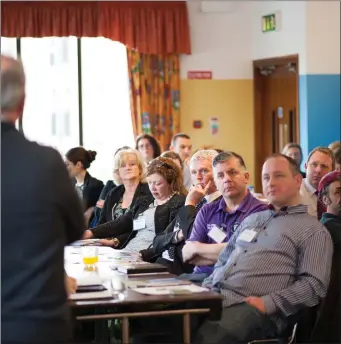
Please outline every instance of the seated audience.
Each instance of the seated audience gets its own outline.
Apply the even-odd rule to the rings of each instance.
[[[95,207],[99,196],[103,187],[103,182],[91,176],[87,171],[93,161],[95,160],[97,153],[93,151],[88,151],[81,147],[71,148],[66,154],[65,157],[65,164],[75,186],[77,193],[82,201],[86,223],[88,225],[92,219]]]
[[[221,193],[217,190],[213,180],[212,169],[212,160],[219,154],[214,150],[200,150],[193,155],[189,164],[193,186],[186,197],[185,206],[181,208],[177,216],[174,228],[168,227],[166,231],[156,236],[153,243],[154,251],[162,253],[162,257],[158,258],[157,262],[167,266],[172,273],[179,274],[186,272],[192,272],[193,266],[188,264],[184,264],[182,258],[182,248],[185,242],[189,237],[191,232],[195,217],[204,204],[208,204],[221,198]],[[177,154],[172,152],[170,153]]]
[[[215,184],[222,197],[220,201],[210,203],[204,206],[195,218],[193,229],[187,242],[182,251],[184,261],[196,265],[193,274],[183,277],[195,281],[201,281],[212,273],[213,267],[220,253],[236,229],[243,220],[252,213],[261,211],[268,208],[266,204],[256,199],[249,191],[247,186],[249,179],[249,173],[246,168],[243,158],[239,155],[233,152],[224,152],[217,155],[213,160],[213,173]]]
[[[203,285],[220,293],[223,297],[223,310],[221,320],[215,322],[207,320],[200,328],[194,343],[199,344],[215,343],[220,344],[224,343],[235,344],[279,336],[286,327],[289,316],[296,314],[303,308],[318,305],[327,292],[333,251],[332,241],[328,232],[321,223],[307,213],[307,206],[302,205],[299,193],[302,177],[295,161],[283,155],[275,155],[268,158],[263,165],[262,174],[263,193],[271,202],[271,209],[253,214],[244,220],[220,255],[212,275],[204,281]]]
[[[115,248],[126,248],[135,252],[139,252],[143,260],[148,261],[154,259],[158,255],[154,251],[152,245],[155,235],[163,232],[169,225],[173,226],[175,217],[178,211],[184,204],[186,196],[180,195],[183,181],[181,171],[175,163],[171,159],[159,157],[151,161],[147,168],[147,179],[151,194],[139,197],[132,208],[128,210],[125,214],[118,218],[86,231],[83,238],[113,238],[109,240],[102,241],[103,244],[109,245]]]
[[[184,185],[187,190],[188,190],[192,187],[190,172],[188,164],[191,156],[192,146],[191,139],[188,135],[183,133],[179,133],[179,134],[174,135],[171,142],[170,150],[176,152],[180,157],[183,163],[183,175]]]
[[[327,212],[322,215],[321,222],[327,229],[331,235],[333,241],[334,247],[333,261],[332,265],[330,283],[326,298],[323,300],[312,335],[312,342],[317,343],[341,343],[341,259],[341,173],[334,171],[324,176],[320,182],[318,187],[319,195],[327,208]]]
[[[341,172],[341,148],[337,150],[334,155],[335,159],[335,169],[336,171]]]
[[[146,164],[147,164],[152,160],[155,158],[159,157],[161,153],[161,149],[159,144],[155,137],[152,136],[147,134],[140,134],[136,139],[136,150],[138,150],[142,156]]]
[[[95,208],[94,212],[95,216],[94,219],[91,224],[93,228],[94,227],[98,224],[100,217],[101,211],[104,205],[105,199],[109,192],[116,187],[115,182],[114,184],[113,180],[109,180],[103,188],[100,195]],[[117,149],[114,155],[114,158],[117,154],[117,153],[123,150],[131,149],[131,148],[127,146],[120,147],[122,148]]]
[[[150,195],[149,187],[146,182],[146,166],[140,153],[134,149],[126,149],[118,151],[114,157],[113,170],[113,181],[116,186],[107,194],[97,225],[101,225],[114,220],[125,214],[127,211],[133,207],[137,199],[141,196],[146,196]]]
[[[300,145],[296,143],[290,143],[286,144],[281,153],[292,158],[297,164],[300,170],[300,168],[301,164],[303,160],[303,156],[302,149]],[[306,173],[302,171],[300,171],[301,174],[304,179],[306,177]]]
[[[336,151],[341,148],[341,144],[340,141],[335,141],[331,143],[328,146],[328,147],[333,153],[334,155]]]
[[[317,191],[319,183],[323,176],[335,169],[335,163],[334,156],[329,148],[323,147],[318,147],[311,151],[308,157],[307,161],[305,165],[306,171],[306,178],[303,179],[302,184],[300,189],[301,199],[302,204],[308,205],[308,213],[320,219],[322,215],[325,210],[325,208],[322,202],[318,200],[318,191]]]

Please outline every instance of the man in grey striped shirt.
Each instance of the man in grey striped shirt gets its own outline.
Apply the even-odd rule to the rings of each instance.
[[[308,215],[306,206],[300,203],[301,199],[299,193],[302,177],[294,160],[283,155],[273,155],[264,162],[262,173],[263,193],[271,203],[271,209],[250,215],[242,223],[220,255],[212,275],[205,280],[203,285],[221,293],[223,297],[223,307],[222,317],[219,322],[206,321],[200,328],[194,343],[230,343],[243,343],[253,340],[276,336],[285,328],[287,317],[296,313],[302,308],[316,306],[327,293],[333,250],[333,246],[329,233],[316,218]]]

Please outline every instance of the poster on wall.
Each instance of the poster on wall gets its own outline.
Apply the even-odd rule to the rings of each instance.
[[[214,135],[218,134],[219,124],[218,118],[216,117],[210,117],[210,129],[211,135]]]

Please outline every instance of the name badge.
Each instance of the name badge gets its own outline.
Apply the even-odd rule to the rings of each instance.
[[[237,240],[240,241],[248,242],[252,242],[255,237],[256,237],[257,233],[256,231],[252,229],[253,230],[246,229],[248,230],[245,230],[239,235]]]
[[[139,216],[138,218],[133,221],[133,228],[134,232],[136,230],[140,230],[146,228],[146,220],[144,216]]]
[[[225,239],[227,235],[226,234],[223,230],[216,225],[213,225],[211,230],[208,232],[208,236],[216,242],[218,243],[222,243]]]

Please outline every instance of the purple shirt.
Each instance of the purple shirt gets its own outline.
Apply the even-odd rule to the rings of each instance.
[[[196,241],[209,244],[212,243],[217,243],[208,234],[214,225],[221,229],[225,232],[226,236],[223,242],[228,242],[228,241],[239,225],[248,215],[268,209],[268,205],[257,199],[249,192],[237,209],[230,213],[226,211],[226,204],[223,198],[219,201],[210,203],[204,206],[199,212],[196,217],[189,241]],[[213,272],[214,266],[196,266],[193,273],[205,273],[210,274]]]

